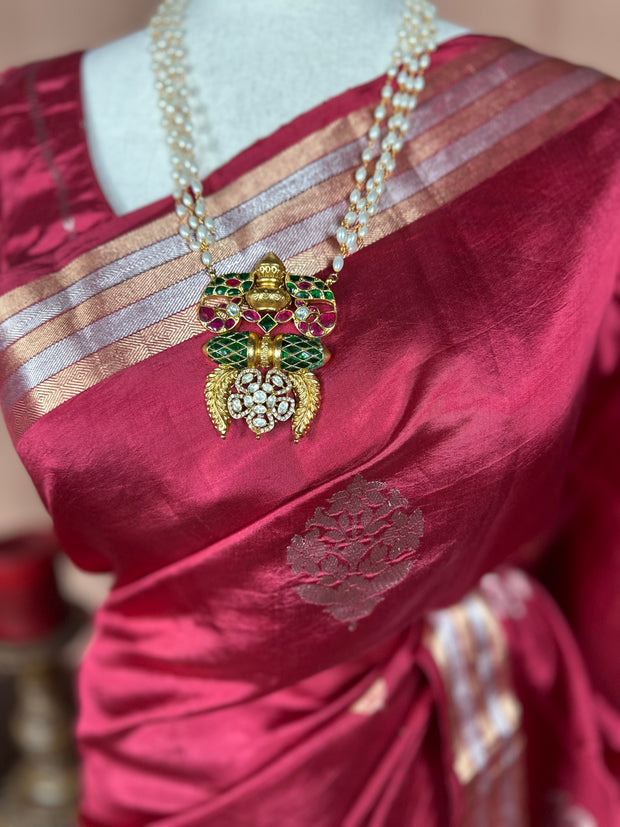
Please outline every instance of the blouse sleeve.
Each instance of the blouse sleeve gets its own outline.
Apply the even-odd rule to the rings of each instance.
[[[617,655],[620,636],[620,472],[620,204],[617,211],[618,243],[615,248],[618,275],[612,297],[601,325],[583,414],[576,437],[565,488],[563,529],[551,560],[548,584],[565,611],[577,637],[595,689],[612,705],[620,709],[620,660]]]

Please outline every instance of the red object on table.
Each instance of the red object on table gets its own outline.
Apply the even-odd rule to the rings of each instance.
[[[66,607],[59,593],[54,570],[54,558],[59,549],[57,539],[51,534],[33,534],[0,541],[0,641],[14,643],[33,641],[45,636],[57,628],[66,616]]]

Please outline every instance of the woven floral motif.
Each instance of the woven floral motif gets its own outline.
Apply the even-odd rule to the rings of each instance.
[[[324,508],[317,508],[313,516],[307,521],[305,534],[294,536],[287,550],[287,559],[295,575],[305,576],[303,584],[294,587],[303,600],[321,606],[337,620],[349,623],[349,630],[354,630],[359,619],[368,616],[389,590],[402,581],[409,571],[423,532],[423,518],[420,508],[409,514],[409,501],[395,489],[388,489],[382,481],[368,481],[358,474],[347,488],[332,495]]]

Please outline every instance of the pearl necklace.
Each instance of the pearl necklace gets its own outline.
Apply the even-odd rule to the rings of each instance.
[[[274,427],[275,422],[291,419],[295,443],[307,432],[321,404],[320,386],[313,372],[330,358],[322,340],[335,329],[337,314],[333,290],[346,256],[361,247],[389,177],[396,169],[396,157],[402,149],[410,115],[425,84],[424,73],[430,64],[430,53],[437,49],[435,7],[426,0],[406,0],[396,45],[361,157],[347,211],[334,236],[339,251],[333,258],[327,279],[290,274],[274,252],[265,256],[251,273],[216,274],[211,247],[215,244],[215,222],[208,215],[195,154],[183,40],[183,20],[188,0],[162,0],[150,23],[152,68],[171,160],[176,215],[180,222],[179,233],[190,251],[199,254],[209,280],[198,304],[198,318],[205,330],[216,335],[202,347],[204,355],[219,366],[206,378],[205,398],[210,418],[223,439],[233,419],[244,418],[257,438]],[[269,334],[280,324],[293,324],[299,333]],[[235,330],[244,321],[257,326],[262,333]]]

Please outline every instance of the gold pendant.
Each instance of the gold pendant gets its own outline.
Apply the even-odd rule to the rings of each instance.
[[[219,366],[207,378],[205,397],[209,416],[223,439],[233,419],[244,419],[257,438],[274,427],[276,422],[291,420],[295,443],[307,432],[320,406],[321,396],[319,382],[312,371],[324,365],[330,356],[322,341],[335,327],[337,315],[335,299],[329,281],[287,273],[282,261],[273,253],[268,253],[251,273],[235,273],[214,277],[205,290],[198,306],[198,318],[202,325],[215,336],[203,346],[203,354]],[[293,324],[299,333],[285,332],[273,337],[269,334],[277,325]],[[235,330],[243,321],[256,325],[262,333]]]

